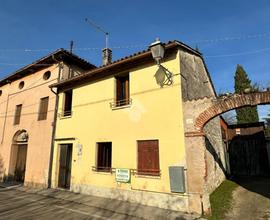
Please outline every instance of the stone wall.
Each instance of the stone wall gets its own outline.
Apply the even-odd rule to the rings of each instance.
[[[225,178],[226,166],[225,161],[225,157],[222,138],[220,124],[220,119],[218,115],[217,117],[211,120],[205,125],[204,130],[205,136],[206,158],[206,165],[207,169],[206,178],[206,187],[205,189],[207,193],[211,193]]]
[[[129,202],[134,203],[139,203],[143,205],[152,206],[176,211],[187,212],[189,209],[189,204],[188,200],[189,198],[187,195],[153,192],[145,190],[132,190],[134,189],[127,190],[115,188],[111,188],[95,186],[82,184],[77,185],[71,184],[71,191],[78,193],[86,194],[101,197],[120,200]]]
[[[199,57],[184,51],[180,51],[180,59],[181,79],[182,97],[183,101],[197,99],[210,96],[214,96],[214,91],[211,85],[211,82],[209,78],[203,62],[201,58]]]
[[[189,201],[190,209],[192,205],[194,209],[198,209],[197,205],[200,205],[204,212],[210,212],[209,194],[225,179],[224,170],[225,164],[220,123],[218,116],[207,123],[203,130],[196,126],[196,119],[203,111],[213,105],[213,101],[216,97],[215,92],[203,61],[201,57],[190,54],[184,51],[180,51],[180,61],[182,93],[183,104],[184,124],[185,133],[186,137],[185,141],[187,168],[188,192],[194,195],[198,195],[200,199]]]
[[[62,66],[62,70],[60,76],[60,80],[65,80],[70,78],[81,74],[85,72],[84,70],[75,65],[66,64],[66,63]]]

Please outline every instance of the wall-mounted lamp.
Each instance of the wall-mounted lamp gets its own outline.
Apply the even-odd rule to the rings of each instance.
[[[165,49],[163,44],[160,41],[158,37],[155,42],[152,43],[149,47],[151,51],[152,55],[152,56],[155,60],[158,65],[160,65],[160,61],[164,58]]]
[[[154,42],[149,46],[152,56],[156,62],[159,68],[158,69],[155,75],[156,80],[158,84],[162,87],[165,85],[171,85],[173,82],[172,77],[173,75],[168,69],[161,65],[161,61],[164,57],[165,52],[165,48],[164,46],[159,39],[158,37],[155,42]]]

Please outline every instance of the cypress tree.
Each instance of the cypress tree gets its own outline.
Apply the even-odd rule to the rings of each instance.
[[[242,66],[238,64],[236,70],[234,78],[235,82],[234,89],[235,89],[235,93],[242,94],[246,92],[244,91],[248,89],[251,91],[252,89],[251,80],[249,79],[247,74]],[[245,107],[237,109],[236,108],[236,113],[237,123],[240,124],[245,123],[249,123],[258,122],[259,120],[258,112],[257,110],[257,106],[253,106],[255,107]]]

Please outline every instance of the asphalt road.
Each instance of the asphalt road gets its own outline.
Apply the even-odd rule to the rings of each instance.
[[[114,219],[118,220],[125,219],[138,219],[138,217],[131,216],[124,214],[116,213],[109,210],[105,210],[101,208],[91,207],[83,204],[77,203],[70,201],[59,199],[37,194],[29,193],[24,192],[13,189],[0,188],[0,219],[4,219],[6,220],[10,219],[14,220],[18,219],[22,220],[23,219],[31,220],[29,219],[48,220],[59,219],[63,220],[76,219],[98,219],[96,220]]]
[[[86,195],[55,189],[37,189],[20,186],[10,186],[4,189],[2,185],[0,187],[0,220],[4,219],[5,220],[23,220],[25,219],[30,220],[34,219],[41,220],[69,220],[73,219],[80,220],[88,219],[99,220],[105,220],[109,219],[116,220],[131,220],[135,219],[164,220],[166,219],[171,220],[185,220],[198,219],[199,215],[191,215],[186,213],[182,213],[170,210],[162,209],[155,207],[151,207],[136,203],[131,203],[119,200],[105,198]]]

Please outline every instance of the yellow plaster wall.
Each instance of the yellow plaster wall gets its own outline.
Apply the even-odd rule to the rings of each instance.
[[[170,57],[162,64],[172,72],[177,75],[173,76],[174,85],[161,87],[157,84],[154,76],[157,69],[156,65],[148,65],[129,70],[130,84],[130,97],[132,100],[132,105],[127,108],[112,110],[109,103],[113,101],[115,93],[115,80],[113,76],[96,82],[92,82],[82,86],[73,89],[72,117],[68,118],[57,118],[56,139],[67,138],[77,138],[73,141],[62,141],[60,140],[55,142],[53,167],[53,184],[57,186],[59,151],[59,144],[64,143],[73,143],[72,169],[71,185],[75,184],[80,186],[80,184],[112,188],[133,189],[145,190],[161,192],[170,192],[168,167],[172,165],[180,165],[185,166],[184,136],[182,112],[180,81],[180,69],[179,54],[178,52]],[[91,167],[96,165],[96,143],[108,141],[112,142],[112,168],[124,168],[137,169],[137,140],[150,140],[152,139],[159,139],[159,155],[161,174],[158,178],[131,176],[131,183],[127,184],[118,184],[116,183],[114,174],[96,172],[92,171]],[[62,112],[63,100],[63,93],[59,94],[59,108],[58,112]],[[83,148],[81,158],[77,154],[77,144],[82,144]]]

